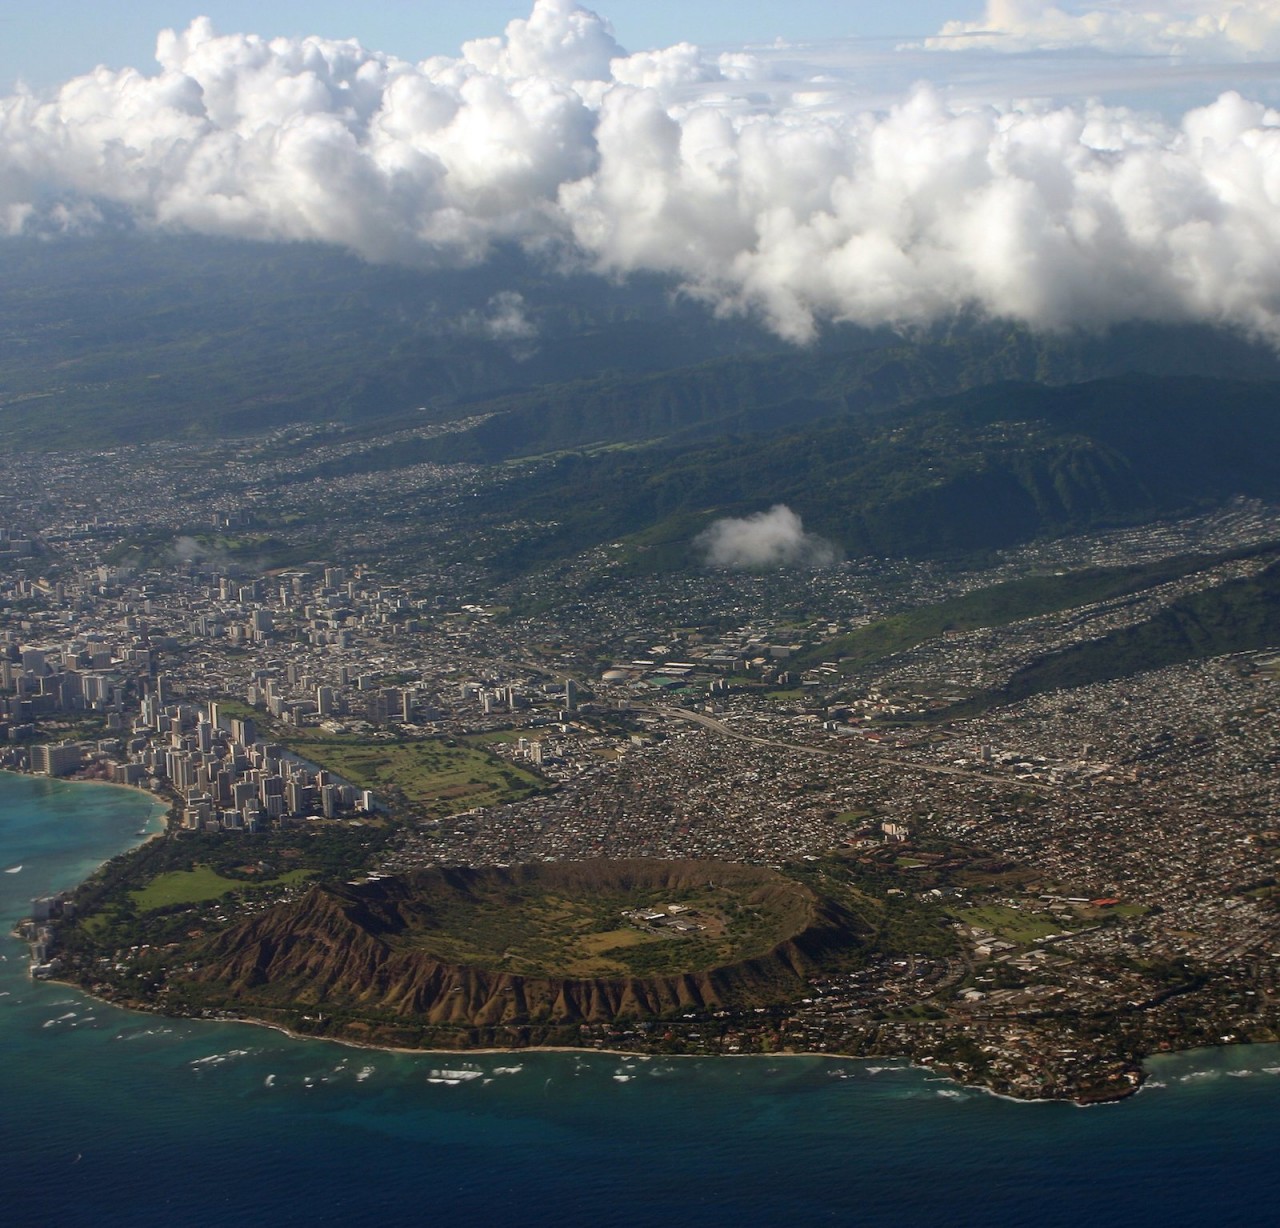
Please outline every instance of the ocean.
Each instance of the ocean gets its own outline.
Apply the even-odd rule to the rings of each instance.
[[[571,1053],[393,1054],[296,1039],[250,1025],[172,1021],[111,1008],[63,986],[29,981],[23,943],[0,938],[0,1176],[4,1223],[16,1225],[157,1225],[432,1224],[453,1215],[469,1224],[695,1226],[990,1224],[1180,1225],[1266,1223],[1280,1203],[1280,1047],[1250,1045],[1153,1060],[1146,1089],[1122,1104],[1083,1109],[1061,1104],[1018,1104],[954,1085],[898,1061],[867,1063],[812,1058],[650,1059]],[[141,792],[0,774],[0,915],[6,933],[37,895],[71,885],[160,823],[155,804]]]

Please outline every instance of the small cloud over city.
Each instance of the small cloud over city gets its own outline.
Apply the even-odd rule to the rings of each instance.
[[[717,520],[695,539],[695,544],[709,565],[741,569],[758,569],[784,567],[825,567],[835,563],[839,553],[834,544],[824,538],[805,531],[800,516],[785,505],[777,504],[767,511],[741,518],[724,518]]]

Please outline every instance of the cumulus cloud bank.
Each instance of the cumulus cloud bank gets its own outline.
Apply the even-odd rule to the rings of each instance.
[[[953,21],[945,24],[939,36],[926,42],[930,48],[951,50],[982,49],[1016,52],[1086,48],[1116,53],[1247,60],[1280,55],[1280,0],[1195,0],[1172,3],[1149,0],[1139,4],[1092,8],[1077,5],[1061,7],[1046,0],[988,0],[983,17],[975,22]]]
[[[743,518],[723,518],[714,522],[696,538],[694,543],[710,565],[746,569],[792,566],[821,567],[832,565],[837,559],[837,549],[824,538],[805,532],[801,518],[785,505],[778,504],[767,511]]]
[[[1231,92],[1173,121],[1102,104],[957,103],[925,85],[876,110],[859,106],[855,89],[832,80],[770,82],[761,55],[710,56],[688,44],[627,55],[603,19],[569,0],[536,0],[530,16],[449,56],[414,64],[343,41],[218,35],[205,18],[158,38],[158,72],[96,70],[44,98],[25,92],[0,100],[0,233],[80,229],[121,214],[143,228],[271,240],[315,240],[342,245],[373,261],[478,262],[497,244],[516,244],[553,262],[619,277],[642,271],[666,274],[720,313],[752,312],[784,337],[805,342],[825,320],[910,327],[964,312],[1051,328],[1139,319],[1212,321],[1280,341],[1280,113]],[[1280,24],[1269,2],[1216,7],[1216,27],[1243,47],[1268,46]],[[1058,11],[1044,4],[993,0],[989,16],[1006,38],[1039,39]],[[521,313],[496,304],[494,326],[519,332]]]

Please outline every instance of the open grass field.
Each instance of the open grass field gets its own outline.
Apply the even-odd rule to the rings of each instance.
[[[139,911],[148,911],[174,905],[200,903],[216,899],[232,891],[249,890],[266,886],[276,887],[311,877],[316,872],[303,869],[290,871],[269,880],[249,882],[220,875],[210,866],[198,865],[189,870],[179,870],[162,873],[153,879],[143,888],[129,894]]]
[[[520,799],[545,788],[545,782],[534,774],[502,760],[480,745],[434,738],[374,742],[354,735],[307,735],[289,739],[291,750],[359,787],[370,789],[384,801],[430,816],[443,817],[478,807]]]
[[[250,719],[256,721],[261,721],[263,716],[262,712],[240,699],[232,697],[225,697],[218,700],[219,716],[223,718]]]
[[[469,745],[482,746],[496,744],[517,742],[524,737],[529,737],[535,740],[539,737],[538,732],[527,729],[507,729],[466,735],[459,740]]]
[[[1067,928],[1062,921],[1048,913],[992,904],[952,910],[948,910],[952,916],[968,925],[985,929],[1000,939],[1021,945],[1035,943],[1052,934],[1062,933]]]

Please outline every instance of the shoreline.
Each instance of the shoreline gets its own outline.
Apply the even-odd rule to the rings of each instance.
[[[150,799],[154,806],[160,808],[159,813],[151,818],[167,816],[172,807],[172,803],[153,791],[142,787],[96,777],[70,776],[50,777],[27,771],[20,771],[8,767],[0,768],[0,773],[20,779],[72,785],[89,785],[124,790],[136,795]],[[164,833],[163,832],[149,833],[149,839]]]
[[[246,1015],[217,1018],[168,1013],[149,1002],[98,996],[78,981],[58,976],[33,977],[34,964],[28,966],[28,977],[65,985],[82,993],[90,1000],[134,1012],[183,1021],[241,1023],[267,1028],[296,1041],[323,1041],[365,1051],[415,1055],[435,1054],[462,1059],[472,1056],[512,1056],[533,1052],[588,1054],[599,1053],[622,1059],[682,1058],[687,1059],[806,1057],[845,1062],[896,1062],[933,1075],[959,1089],[969,1089],[1021,1104],[1064,1103],[1085,1107],[1124,1101],[1142,1090],[1149,1078],[1146,1063],[1154,1057],[1203,1049],[1225,1049],[1227,1045],[1197,1045],[1144,1054],[1139,1063],[1124,1062],[1129,1075],[1112,1086],[1086,1085],[1079,1094],[1022,1095],[978,1081],[970,1081],[934,1064],[927,1053],[923,1062],[906,1052],[860,1053],[789,1049],[767,1052],[668,1052],[600,1046],[525,1043],[510,1046],[444,1047],[412,1047],[379,1044],[360,1039],[295,1031],[286,1025]],[[107,785],[146,796],[152,804],[145,826],[160,819],[159,830],[145,832],[145,838],[125,850],[138,848],[168,833],[170,808],[162,797],[138,786],[94,777],[47,777],[5,769],[9,775],[39,780],[57,780],[70,785]],[[13,937],[22,937],[16,929]]]
[[[793,1060],[807,1058],[822,1062],[857,1063],[864,1066],[882,1062],[904,1063],[896,1068],[916,1071],[933,1076],[957,1089],[979,1092],[997,1099],[1021,1105],[1067,1104],[1079,1108],[1088,1108],[1100,1104],[1118,1103],[1137,1093],[1141,1085],[1125,1095],[1110,1100],[1086,1102],[1048,1097],[1018,1098],[979,1084],[964,1083],[948,1075],[939,1075],[934,1067],[918,1063],[901,1054],[850,1055],[822,1052],[791,1050],[768,1053],[733,1053],[697,1054],[651,1053],[633,1050],[557,1045],[531,1045],[518,1048],[418,1049],[379,1046],[336,1038],[310,1036],[267,1021],[246,1018],[211,1022],[245,1023],[275,1031],[297,1042],[320,1041],[370,1052],[387,1052],[412,1056],[434,1054],[462,1058],[473,1056],[508,1057],[531,1053],[571,1054],[589,1056],[594,1054],[646,1062],[653,1061]]]
[[[65,784],[113,788],[149,799],[154,812],[142,820],[141,841],[138,845],[128,845],[124,852],[168,836],[173,804],[152,791],[141,787],[95,777],[49,777],[7,768],[0,768],[0,772],[16,778]],[[157,821],[159,825],[157,830],[146,830]],[[107,858],[102,865],[112,858]]]
[[[18,779],[75,786],[84,785],[104,786],[128,791],[133,794],[149,798],[152,804],[152,813],[142,819],[141,837],[136,844],[127,844],[120,852],[128,852],[165,837],[169,829],[168,817],[171,808],[152,792],[135,786],[97,778],[63,777],[52,778],[28,772],[17,771],[10,768],[0,768],[0,774]],[[27,944],[29,956],[26,974],[29,981],[46,980],[56,983],[73,984],[59,981],[54,978],[37,978],[33,975],[34,961],[30,956],[30,941],[22,932],[24,926],[30,923],[31,918],[25,915],[15,918],[7,933],[15,940]],[[95,870],[107,864],[118,854],[113,854],[100,861]],[[68,893],[75,890],[78,884],[60,890]],[[157,830],[146,830],[156,822],[160,823]],[[90,994],[92,1000],[104,1002]]]
[[[1280,1041],[1252,1041],[1213,1045],[1194,1045],[1147,1055],[1138,1066],[1140,1077],[1137,1083],[1116,1089],[1118,1094],[1084,1099],[1065,1097],[1018,1097],[982,1084],[963,1081],[900,1053],[866,1054],[858,1055],[798,1050],[789,1050],[767,1053],[658,1053],[611,1048],[562,1045],[531,1045],[516,1047],[422,1048],[376,1045],[354,1040],[296,1032],[281,1024],[254,1018],[205,1019],[188,1016],[171,1016],[155,1011],[124,1007],[128,1011],[196,1023],[245,1024],[270,1030],[298,1043],[319,1042],[367,1052],[417,1056],[439,1055],[450,1057],[509,1057],[537,1053],[597,1055],[636,1060],[713,1061],[744,1059],[753,1060],[809,1058],[824,1062],[857,1063],[862,1066],[890,1061],[903,1064],[897,1068],[914,1070],[962,1091],[978,1092],[998,1100],[1017,1105],[1066,1105],[1081,1110],[1122,1104],[1146,1090],[1150,1074],[1148,1064],[1152,1059],[1171,1058],[1198,1052],[1221,1053],[1233,1048],[1270,1046],[1280,1049]],[[100,999],[74,982],[59,982],[80,991],[93,1000],[120,1008],[121,1004]]]
[[[963,1081],[901,1053],[847,1054],[789,1049],[770,1053],[660,1053],[602,1047],[533,1044],[513,1047],[438,1048],[379,1045],[337,1036],[323,1036],[295,1031],[282,1024],[248,1016],[217,1018],[167,1014],[163,1011],[98,996],[77,982],[49,976],[44,983],[64,985],[81,993],[91,1001],[137,1014],[196,1024],[246,1025],[273,1031],[295,1042],[331,1044],[366,1052],[417,1056],[438,1055],[460,1058],[483,1056],[511,1057],[529,1053],[594,1054],[634,1060],[715,1061],[741,1059],[791,1059],[808,1058],[826,1062],[862,1063],[901,1062],[902,1068],[926,1073],[961,1090],[980,1092],[997,1099],[1023,1105],[1065,1104],[1082,1109],[1120,1103],[1138,1094],[1148,1081],[1145,1062],[1139,1066],[1139,1081],[1116,1089],[1116,1095],[1083,1099],[1068,1097],[1018,1097],[982,1084]],[[1233,1046],[1196,1046],[1153,1056],[1168,1056],[1197,1050],[1219,1051]]]
[[[528,1054],[595,1055],[646,1062],[655,1061],[791,1060],[807,1058],[826,1063],[855,1063],[863,1067],[878,1063],[901,1063],[897,1068],[911,1070],[962,1091],[976,1092],[1006,1103],[1028,1106],[1064,1105],[1080,1110],[1120,1105],[1147,1090],[1152,1074],[1148,1064],[1154,1060],[1176,1058],[1195,1053],[1220,1054],[1230,1049],[1267,1047],[1280,1050],[1280,1041],[1248,1041],[1170,1049],[1146,1055],[1138,1066],[1139,1082],[1116,1089],[1116,1094],[1082,1099],[1065,1096],[1019,1097],[980,1083],[962,1081],[930,1064],[923,1064],[902,1053],[852,1054],[797,1050],[750,1053],[662,1053],[605,1047],[562,1045],[528,1045],[515,1047],[423,1048],[372,1044],[342,1037],[322,1036],[295,1031],[282,1024],[247,1016],[221,1019],[169,1014],[152,1008],[100,997],[77,982],[56,977],[42,978],[42,983],[62,986],[82,994],[87,1000],[136,1015],[200,1025],[208,1024],[246,1025],[272,1031],[293,1042],[330,1044],[367,1053],[384,1053],[410,1057],[473,1058],[517,1058]]]

